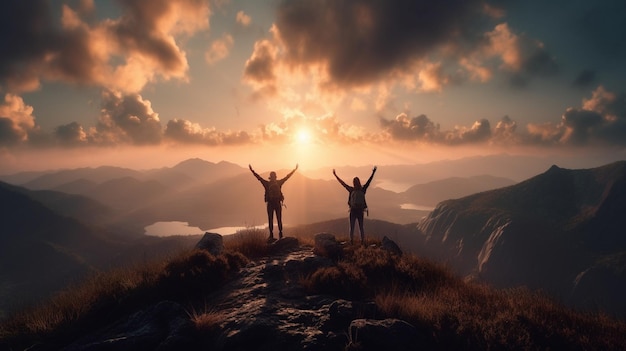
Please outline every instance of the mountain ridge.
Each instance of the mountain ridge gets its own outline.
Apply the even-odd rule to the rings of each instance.
[[[575,305],[583,303],[572,296],[576,277],[593,267],[605,256],[626,252],[626,239],[623,234],[626,221],[619,211],[626,197],[626,160],[591,169],[569,170],[553,166],[543,173],[515,185],[468,196],[460,199],[442,201],[418,226],[433,256],[447,259],[462,275],[474,276],[500,287],[527,286],[533,289],[543,289]],[[596,304],[605,310],[612,309],[619,315],[626,315],[626,306],[623,302],[602,300],[598,293]],[[624,277],[620,274],[611,278],[615,283]]]

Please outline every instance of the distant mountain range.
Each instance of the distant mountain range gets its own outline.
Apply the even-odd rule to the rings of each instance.
[[[49,190],[83,196],[94,200],[105,208],[98,215],[98,224],[107,221],[114,228],[121,228],[141,234],[145,226],[160,221],[186,221],[192,225],[207,229],[228,226],[251,226],[266,223],[266,215],[262,199],[263,189],[246,168],[227,162],[214,163],[198,159],[189,159],[178,164],[174,167],[141,171],[115,167],[84,168],[72,170],[52,171],[35,176],[31,173],[24,174],[25,180],[20,182],[19,174],[1,177],[31,190]],[[456,177],[438,180],[427,184],[418,184],[404,192],[397,193],[372,186],[368,194],[371,217],[400,224],[416,223],[440,201],[506,185],[515,184],[513,180],[485,175],[466,178]],[[345,190],[333,179],[313,179],[302,175],[298,172],[285,185],[283,189],[286,197],[285,222],[294,225],[318,222],[344,216],[347,210]],[[58,203],[58,207],[61,212],[72,205]],[[80,219],[93,220],[94,215],[85,214]],[[287,170],[278,170],[279,176],[286,174]],[[344,171],[346,179],[351,179],[352,175]],[[385,170],[383,174],[391,174]]]
[[[543,173],[518,183],[508,178],[486,175],[444,178],[424,183],[416,183],[405,191],[395,192],[372,186],[367,195],[370,208],[366,232],[373,236],[387,235],[409,251],[447,262],[461,274],[502,287],[523,286],[548,292],[575,306],[601,308],[626,316],[626,303],[621,300],[626,292],[626,216],[621,215],[626,205],[626,161],[591,169],[568,170],[554,166]],[[183,221],[206,230],[224,226],[252,226],[267,222],[262,187],[247,169],[227,162],[213,163],[193,158],[170,168],[140,171],[113,167],[105,167],[24,174],[23,183],[17,175],[3,176],[22,186],[0,183],[0,219],[3,223],[0,238],[0,309],[41,297],[79,277],[114,264],[124,264],[138,258],[150,258],[196,242],[195,238],[154,238],[143,235],[143,227],[158,221]],[[282,187],[286,197],[284,215],[287,231],[328,231],[347,235],[347,192],[334,180],[309,178],[298,172]],[[406,204],[433,206],[433,211],[406,208]],[[354,175],[346,168],[337,171],[348,181]],[[376,175],[387,175],[391,171],[383,166]],[[289,170],[277,170],[278,176],[284,176]]]
[[[626,254],[626,217],[623,212],[626,207],[626,160],[593,169],[569,170],[553,166],[546,172],[514,185],[469,196],[459,199],[442,201],[418,226],[425,238],[424,252],[448,262],[461,274],[473,276],[500,287],[526,286],[532,289],[540,289],[560,297],[564,301],[580,307],[595,308],[626,316]]]

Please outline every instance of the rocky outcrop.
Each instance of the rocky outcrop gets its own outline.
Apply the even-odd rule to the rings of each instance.
[[[327,257],[336,260],[343,256],[343,250],[342,245],[338,242],[333,234],[327,233],[320,233],[315,235],[314,240],[315,245],[313,251],[317,255]]]
[[[363,319],[356,319],[351,322],[349,330],[350,342],[347,349],[353,349],[361,351],[374,351],[383,350],[406,351],[414,350],[418,347],[421,349],[429,349],[434,347],[424,331],[419,330],[412,325],[404,321],[396,319],[385,319],[381,320]]]
[[[205,298],[209,303],[204,311],[182,306],[177,302],[162,301],[124,318],[96,332],[83,336],[64,349],[74,351],[119,350],[216,350],[220,351],[241,350],[345,350],[348,345],[363,350],[411,350],[418,344],[426,345],[427,341],[416,328],[401,320],[391,319],[378,320],[381,314],[374,301],[350,301],[327,295],[310,295],[301,284],[301,279],[321,268],[333,266],[337,263],[328,257],[315,255],[310,247],[291,247],[292,240],[285,240],[286,250],[252,262],[242,270],[236,278]],[[205,314],[214,320],[212,327],[208,327],[194,321],[202,320]]]
[[[224,248],[223,239],[222,235],[214,233],[206,232],[205,233],[198,243],[197,243],[195,247],[196,249],[205,250],[212,254],[216,256],[223,252]]]
[[[196,344],[195,330],[184,308],[176,302],[164,301],[136,313],[98,332],[86,336],[63,349],[69,351],[119,351],[152,350],[172,351],[186,349]]]

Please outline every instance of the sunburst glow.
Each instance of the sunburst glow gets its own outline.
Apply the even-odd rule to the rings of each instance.
[[[310,131],[306,129],[300,129],[296,135],[296,139],[297,143],[302,144],[308,144],[311,142],[312,138]]]

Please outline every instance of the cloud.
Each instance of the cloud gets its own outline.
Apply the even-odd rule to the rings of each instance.
[[[203,128],[198,124],[182,119],[169,120],[163,135],[170,140],[182,144],[226,145],[234,145],[247,144],[252,142],[252,136],[245,131],[233,132],[222,132],[218,131],[214,128]]]
[[[56,39],[52,30],[53,24],[49,2],[45,0],[22,1],[18,0],[6,0],[0,6],[0,42],[2,46],[0,53],[0,86],[10,91],[33,90],[39,86],[39,79],[45,60],[45,56],[52,51]]]
[[[59,126],[55,129],[54,134],[55,138],[61,145],[70,146],[74,146],[88,143],[88,135],[80,124],[76,122],[71,122],[71,123],[64,125]]]
[[[9,146],[28,141],[29,139],[29,134],[37,130],[35,119],[32,114],[33,112],[33,107],[25,104],[21,97],[11,94],[7,94],[4,98],[4,102],[0,104],[0,146]]]
[[[626,145],[626,94],[613,94],[600,85],[592,94],[591,99],[583,99],[582,108],[569,107],[562,116],[560,123],[529,124],[528,129],[531,139],[537,142],[556,144],[575,145],[579,146],[590,145]]]
[[[153,111],[151,105],[150,101],[144,100],[139,94],[124,95],[118,92],[107,91],[102,94],[102,106],[100,119],[97,125],[95,133],[91,133],[94,142],[107,144],[110,143],[131,143],[136,145],[155,144],[159,144],[162,138],[162,129],[158,114]]]
[[[504,116],[496,125],[492,133],[493,139],[498,142],[505,143],[510,143],[515,141],[515,132],[517,128],[517,123],[508,116]]]
[[[449,144],[455,144],[478,143],[485,142],[489,140],[492,134],[491,131],[490,122],[486,119],[482,119],[477,121],[469,128],[465,127],[460,127],[458,126],[454,129],[445,133],[445,142]]]
[[[509,81],[513,86],[522,87],[527,85],[530,78],[552,76],[556,74],[559,70],[556,60],[552,57],[541,42],[531,39],[524,35],[516,35],[507,23],[500,23],[491,31],[485,33],[486,44],[478,47],[471,55],[461,61],[461,65],[467,69],[473,77],[477,77],[481,81],[485,81],[492,76],[491,60],[495,58],[499,60],[501,64],[496,68],[509,74]]]
[[[498,144],[509,144],[517,142],[518,140],[515,134],[516,124],[510,117],[506,116],[501,119],[492,131],[490,122],[486,119],[482,119],[475,122],[470,127],[462,126],[456,126],[450,130],[441,130],[440,125],[423,114],[415,117],[408,117],[408,114],[403,113],[390,120],[381,117],[379,120],[382,131],[390,140],[401,141],[415,141],[428,144],[451,145],[461,145],[487,143]]]
[[[83,85],[94,85],[125,92],[138,92],[148,83],[158,79],[186,79],[188,65],[185,53],[176,41],[178,37],[191,35],[200,30],[208,29],[210,10],[208,0],[157,0],[148,2],[139,0],[121,0],[121,17],[114,19],[106,19],[99,22],[93,20],[94,2],[85,0],[78,2],[77,10],[63,4],[59,24],[49,1],[37,0],[26,2],[18,0],[6,0],[0,6],[0,42],[4,43],[0,57],[0,88],[16,92],[37,90],[43,79]]]
[[[277,77],[275,73],[275,68],[278,50],[274,44],[268,40],[263,40],[255,43],[252,56],[246,61],[243,76],[244,80],[251,84],[260,91],[262,95],[274,95],[277,91],[276,83],[277,81]]]
[[[232,36],[228,34],[224,34],[221,38],[214,41],[209,49],[205,54],[205,58],[208,64],[212,65],[213,64],[224,59],[229,55],[234,43],[234,40]]]
[[[236,22],[244,27],[249,27],[252,21],[250,16],[246,14],[242,11],[239,11],[236,15]]]
[[[588,87],[595,83],[596,79],[596,72],[592,70],[586,69],[579,73],[575,79],[572,83],[574,86],[583,87]]]
[[[390,135],[392,139],[399,140],[419,140],[433,142],[438,142],[442,137],[439,124],[436,124],[423,114],[416,117],[409,118],[406,114],[402,113],[392,120],[380,118],[380,124],[383,130]]]
[[[378,1],[374,0],[323,1],[306,0],[302,1],[281,1],[277,10],[276,21],[270,32],[272,38],[259,40],[251,57],[247,63],[244,78],[255,90],[258,96],[269,96],[283,89],[280,74],[304,73],[303,77],[329,94],[335,94],[338,90],[349,91],[356,88],[370,88],[379,85],[399,85],[409,92],[441,92],[448,85],[461,83],[468,79],[485,82],[493,78],[495,72],[504,72],[511,82],[519,86],[527,84],[531,78],[550,76],[559,72],[556,62],[541,42],[516,34],[507,23],[496,24],[506,15],[502,9],[486,5],[479,0],[437,2],[421,0]]]
[[[267,124],[261,126],[261,134],[260,139],[267,142],[278,143],[289,143],[293,141],[302,130],[306,130],[314,143],[324,144],[331,143],[341,143],[348,144],[372,139],[373,135],[367,133],[361,128],[356,126],[343,123],[333,114],[327,114],[316,117],[310,117],[298,111],[291,111],[285,115],[281,121]]]
[[[410,69],[415,61],[421,60],[440,46],[454,40],[458,33],[472,22],[472,16],[481,12],[480,1],[450,1],[443,3],[439,2],[406,0],[392,1],[310,1],[283,1],[279,7],[276,23],[278,34],[285,48],[287,61],[294,65],[322,64],[326,67],[330,80],[340,86],[348,86],[367,84],[400,69]]]

